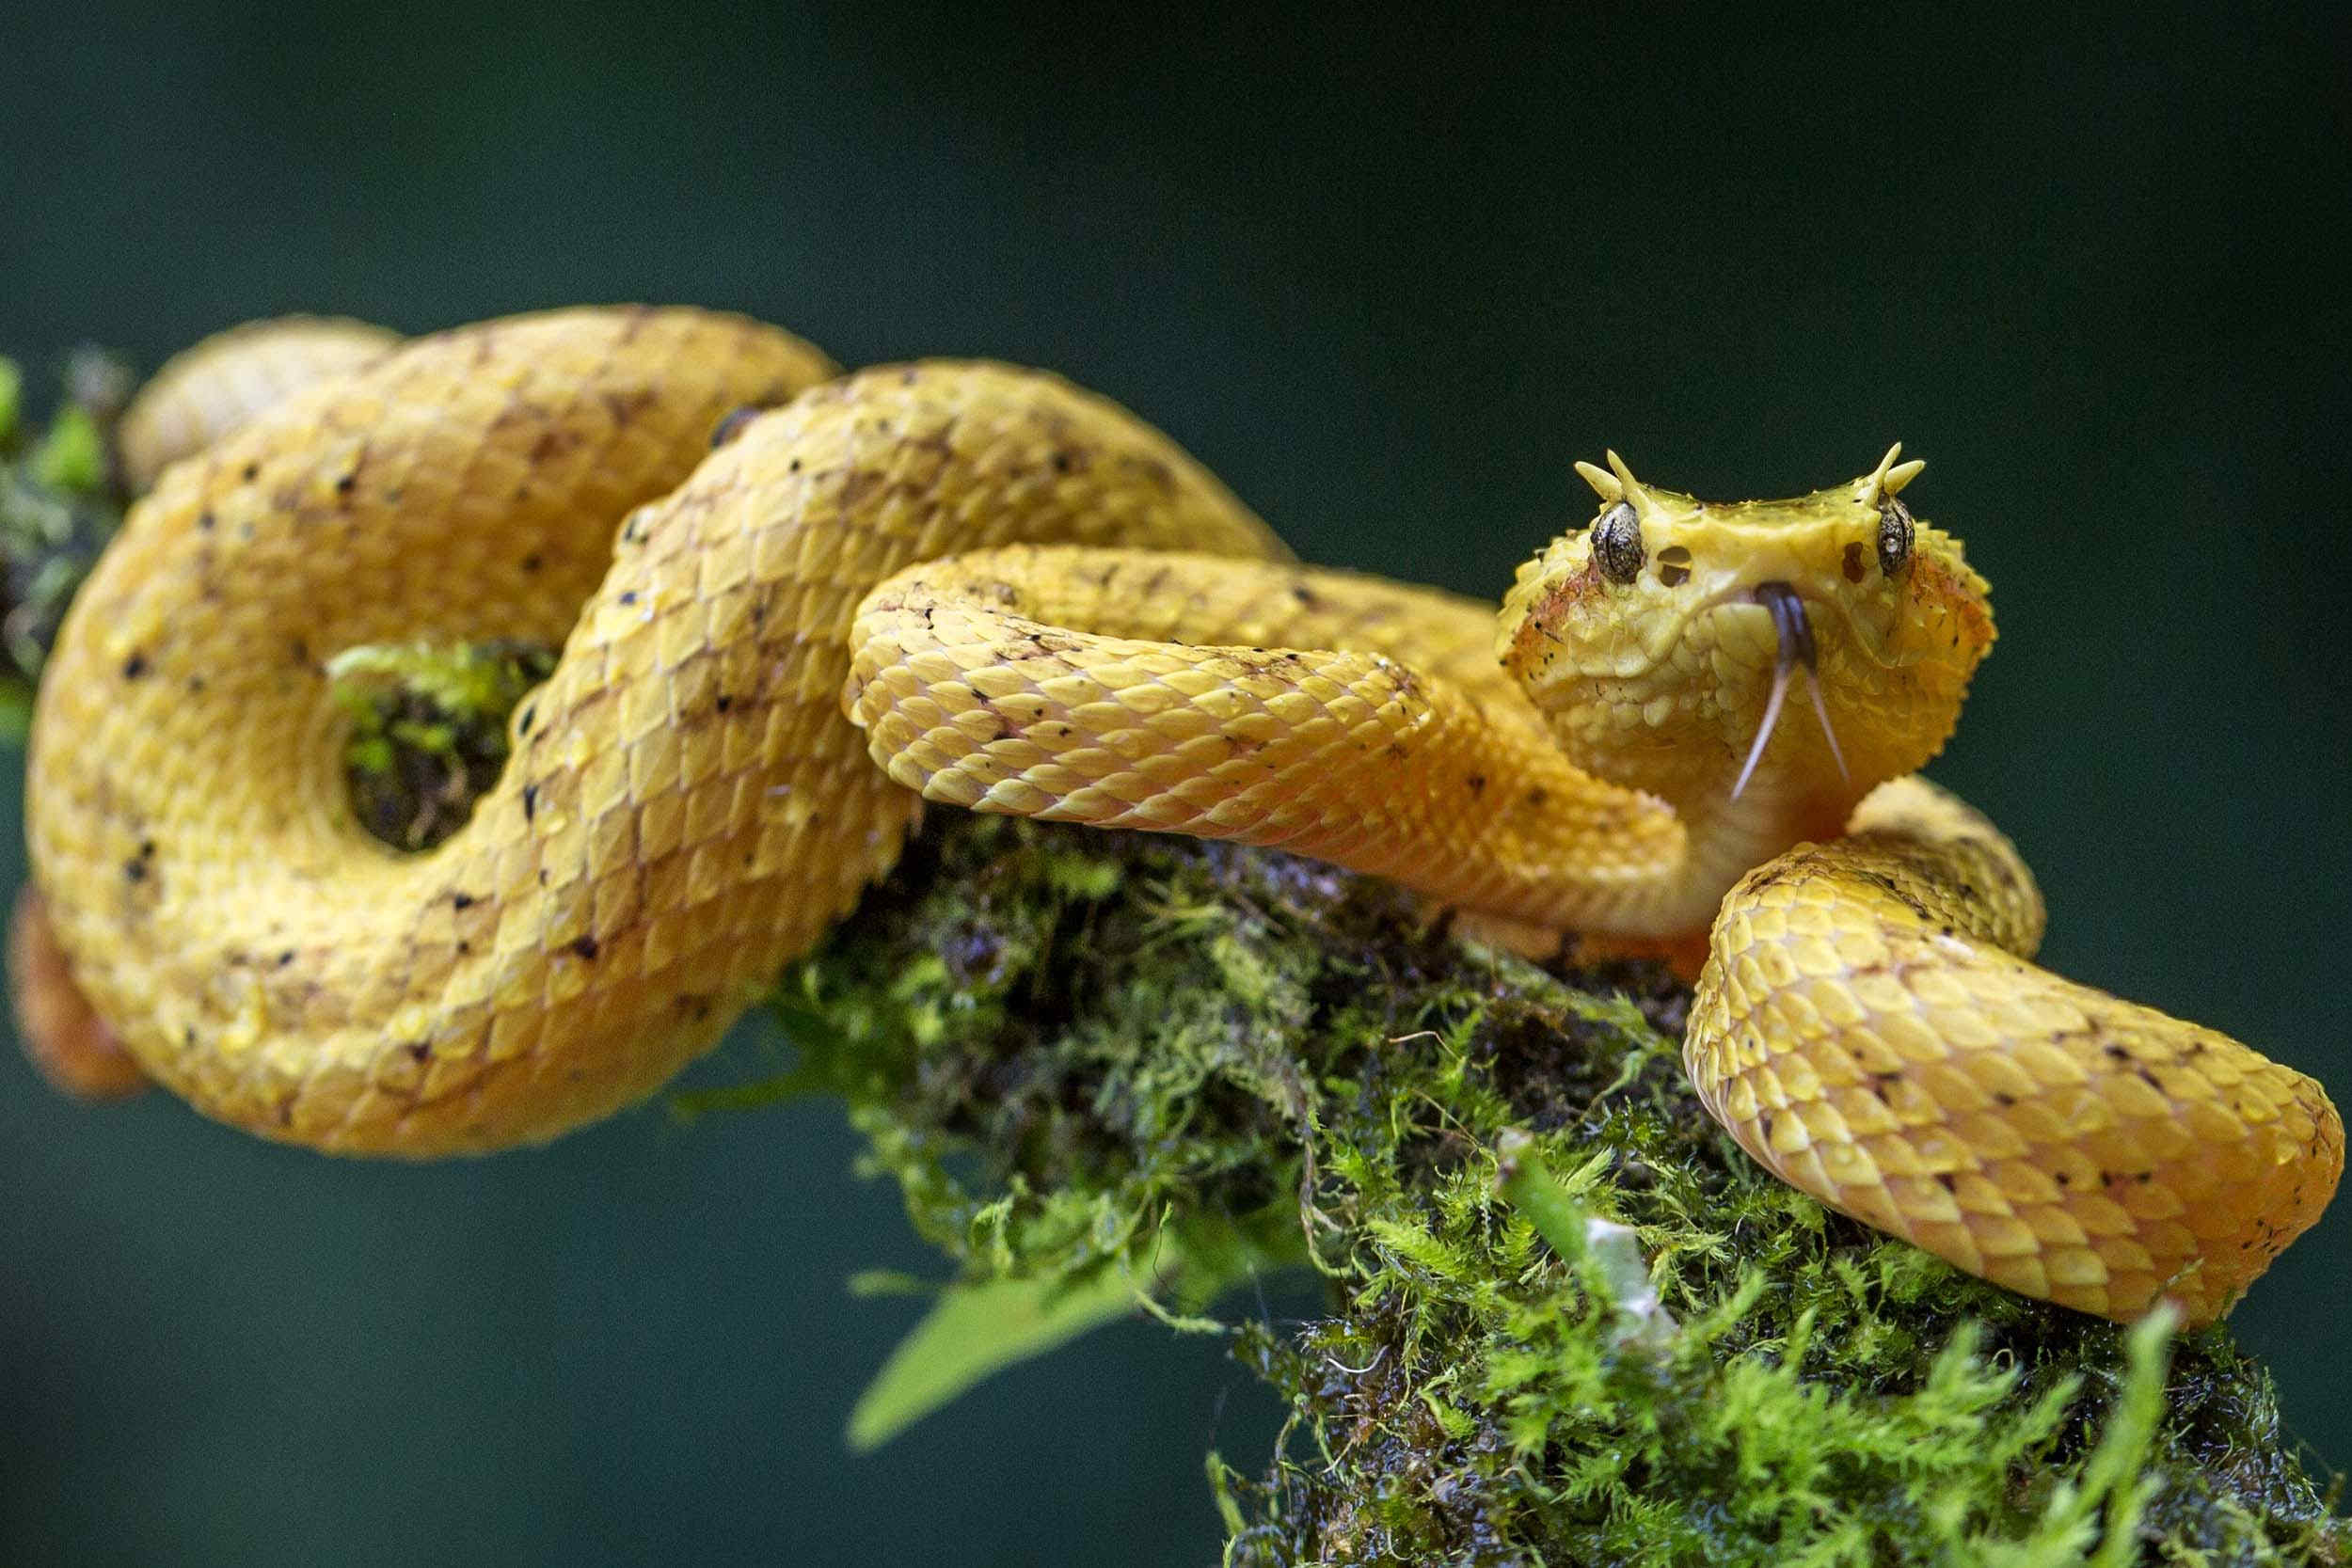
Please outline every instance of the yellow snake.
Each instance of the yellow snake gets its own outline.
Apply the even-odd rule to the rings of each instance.
[[[540,1141],[643,1097],[705,1047],[894,860],[922,800],[1268,844],[1357,867],[1517,927],[1690,947],[1712,926],[1684,1054],[1699,1096],[1756,1159],[1831,1205],[2014,1290],[2122,1320],[2170,1297],[2196,1322],[2217,1318],[2330,1198],[2342,1166],[2342,1122],[2315,1083],[2218,1035],[2072,984],[2027,963],[2042,917],[2029,875],[1990,825],[1912,773],[1943,745],[1993,622],[1957,542],[1905,510],[1909,463],[1792,501],[1709,505],[1584,464],[1599,511],[1523,569],[1502,612],[1373,578],[1304,568],[1200,465],[1119,408],[1044,374],[980,363],[922,363],[848,374],[780,330],[709,312],[571,309],[421,339],[294,395],[163,471],[74,603],[43,679],[31,747],[27,832],[60,967],[146,1070],[213,1117],[335,1151],[428,1156]],[[562,640],[561,665],[516,712],[507,773],[449,843],[405,857],[363,835],[346,802],[326,661],[362,642]],[[774,407],[712,449],[712,431],[744,404]],[[156,395],[192,398],[185,366]]]

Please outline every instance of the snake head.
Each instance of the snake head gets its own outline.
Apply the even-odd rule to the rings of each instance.
[[[1899,494],[1923,465],[1899,462],[1899,444],[1868,475],[1792,499],[1714,503],[1642,483],[1613,451],[1607,468],[1579,463],[1599,503],[1588,525],[1556,540],[1521,569],[1502,609],[1498,650],[1579,766],[1611,780],[1693,806],[1755,788],[1813,797],[1833,812],[1883,780],[1915,770],[1938,751],[1955,724],[1969,678],[1994,638],[1985,582],[1966,565],[1959,540],[1913,516]]]

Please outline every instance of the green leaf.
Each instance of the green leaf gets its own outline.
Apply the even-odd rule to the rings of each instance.
[[[850,1418],[846,1434],[852,1449],[870,1451],[999,1370],[1050,1351],[1086,1332],[1135,1311],[1147,1291],[1176,1274],[1181,1265],[1173,1240],[1164,1236],[1155,1251],[1153,1279],[1145,1281],[1108,1267],[1075,1284],[1057,1278],[1000,1278],[948,1286],[924,1319],[902,1340],[860,1398]]]

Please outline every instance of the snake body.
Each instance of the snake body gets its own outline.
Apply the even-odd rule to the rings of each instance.
[[[2012,848],[1968,809],[1908,775],[1943,744],[1992,621],[1955,542],[1924,526],[1884,553],[1906,467],[1793,502],[1712,507],[1593,468],[1604,513],[1524,570],[1503,615],[1447,594],[1295,565],[1268,529],[1158,432],[1050,376],[981,363],[918,363],[843,376],[800,340],[736,317],[642,309],[563,311],[441,333],[295,395],[166,470],[78,597],[45,673],[33,737],[27,823],[39,888],[76,985],[147,1071],[216,1117],[321,1149],[426,1156],[539,1141],[644,1096],[703,1048],[894,861],[922,800],[1271,844],[1399,879],[1440,902],[1530,927],[1673,943],[1712,929],[1685,1054],[1700,1097],[1754,1156],[1823,1200],[2009,1287],[2121,1319],[2172,1298],[2199,1322],[2218,1315],[2328,1201],[2342,1167],[2342,1123],[2315,1084],[2233,1041],[2034,969],[2041,903]],[[342,796],[326,659],[355,643],[562,639],[556,673],[516,712],[512,762],[464,830],[428,854],[399,856],[360,833]],[[1798,646],[1822,695],[1819,725],[1759,722]],[[740,405],[772,406],[712,451],[710,432]]]

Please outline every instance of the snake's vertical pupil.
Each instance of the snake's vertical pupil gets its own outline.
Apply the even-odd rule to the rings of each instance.
[[[1909,561],[1915,542],[1915,527],[1912,515],[1899,499],[1889,497],[1881,504],[1877,548],[1878,559],[1883,571],[1888,578],[1896,575]]]
[[[1592,525],[1592,552],[1603,575],[1614,583],[1629,584],[1639,577],[1646,556],[1639,522],[1632,506],[1622,499],[1603,513]]]

